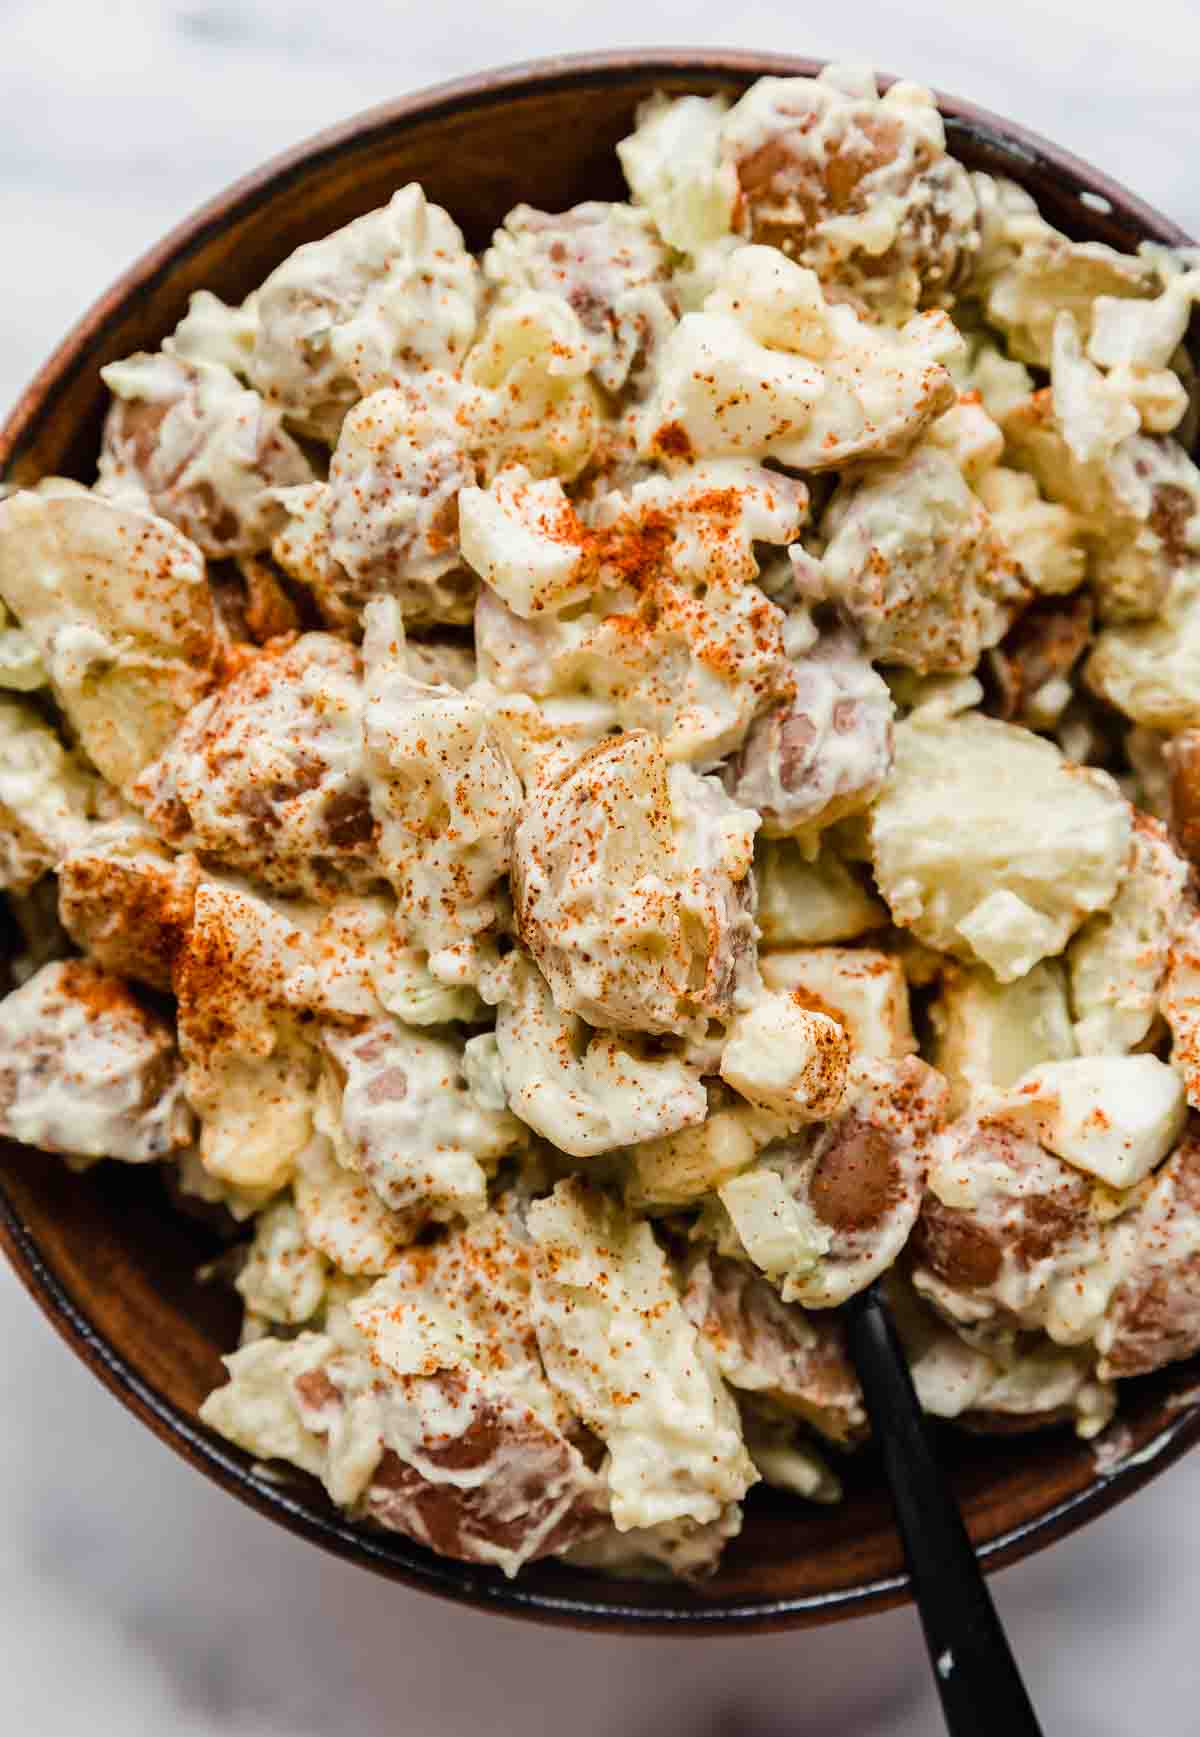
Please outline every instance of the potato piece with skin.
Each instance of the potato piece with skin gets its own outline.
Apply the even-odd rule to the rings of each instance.
[[[822,1435],[842,1446],[855,1442],[867,1435],[867,1417],[860,1387],[848,1356],[842,1324],[833,1316],[807,1313],[796,1304],[784,1303],[775,1287],[743,1262],[714,1255],[701,1255],[690,1267],[683,1302],[686,1312],[714,1349],[722,1375],[733,1388],[762,1397],[783,1412],[803,1419]]]
[[[1101,1355],[1100,1372],[1105,1378],[1122,1378],[1145,1373],[1193,1354],[1200,1345],[1200,1131],[1193,1116],[1180,1146],[1155,1177],[1153,1187],[1136,1210],[1114,1225],[1114,1235],[1120,1243],[1121,1274],[1094,1339]]]
[[[1024,975],[1039,959],[1059,952],[1085,917],[1111,903],[1129,861],[1131,812],[1112,779],[1102,772],[1070,765],[1052,744],[1014,726],[970,715],[946,721],[914,719],[897,726],[894,773],[869,816],[876,878],[895,919],[929,945],[967,960],[980,959],[1005,983]]]
[[[1170,836],[1190,864],[1200,863],[1200,728],[1188,728],[1163,742],[1155,739],[1146,740],[1147,732],[1141,732],[1140,743],[1128,742],[1127,753],[1143,784],[1153,784],[1160,793],[1165,783],[1165,804],[1154,803],[1152,812],[1169,818]]]
[[[1200,914],[1190,905],[1171,940],[1166,973],[1162,983],[1160,1007],[1170,1029],[1172,1038],[1171,1062],[1184,1079],[1189,1103],[1195,1109],[1200,1109]]]
[[[561,297],[581,319],[593,354],[592,374],[607,392],[619,393],[652,371],[658,348],[675,321],[677,309],[670,283],[670,257],[647,214],[627,205],[590,200],[559,214],[548,214],[522,204],[510,211],[483,260],[484,277],[499,290],[502,299],[527,288]]]
[[[191,917],[199,929],[182,928],[182,948],[170,933],[164,938],[176,966],[196,948],[208,963],[210,985],[219,978],[229,1024],[253,1020],[256,1007],[291,1013],[308,1022],[315,1017],[344,1025],[393,1014],[416,1026],[479,1018],[482,1006],[471,990],[442,986],[430,977],[425,962],[397,933],[394,904],[386,897],[342,898],[329,905],[267,897],[246,883],[205,877],[195,887]]]
[[[15,893],[25,892],[56,866],[86,836],[98,793],[95,777],[70,753],[38,712],[26,702],[0,695],[0,889]]]
[[[1145,814],[1135,814],[1132,864],[1108,910],[1092,917],[1072,939],[1066,957],[1075,1016],[1075,1037],[1081,1055],[1109,1055],[1132,1050],[1145,1039],[1153,1024],[1173,938],[1183,916],[1189,866],[1174,852],[1163,825]]]
[[[488,1108],[477,1101],[465,1077],[462,1047],[456,1042],[405,1027],[399,1020],[384,1018],[350,1034],[326,1027],[320,1040],[332,1072],[327,1076],[332,1089],[326,1104],[338,1155],[347,1166],[361,1173],[384,1204],[395,1213],[419,1211],[439,1220],[480,1217],[487,1209],[487,1177],[499,1159],[522,1143],[521,1123],[509,1113]]]
[[[735,165],[740,190],[734,225],[753,240],[770,244],[815,270],[831,300],[847,300],[864,312],[899,322],[920,307],[948,303],[978,247],[976,199],[967,171],[946,153],[944,128],[931,94],[919,86],[900,82],[880,98],[873,79],[851,68],[831,67],[814,79],[759,79],[726,116],[721,129],[722,159]]]
[[[86,1164],[107,1157],[138,1164],[160,1160],[189,1146],[195,1125],[184,1096],[178,1052],[168,1021],[141,1003],[125,982],[82,960],[49,963],[0,1003],[0,1135]]]
[[[247,950],[240,945],[237,919],[247,904],[220,887],[201,886],[196,891],[192,922],[173,966],[180,1048],[186,1065],[187,1097],[201,1120],[200,1155],[205,1168],[224,1182],[248,1188],[280,1188],[291,1178],[296,1157],[311,1137],[317,1069],[315,1055],[294,1014],[260,994],[264,984],[246,972]],[[262,961],[271,989],[281,974],[276,964],[272,974],[265,952]]]
[[[670,462],[720,455],[765,457],[801,471],[840,468],[859,458],[884,457],[908,446],[931,421],[954,404],[957,394],[942,361],[959,353],[962,343],[944,314],[918,314],[898,331],[866,324],[846,305],[829,306],[814,275],[771,248],[750,246],[731,253],[701,313],[686,313],[662,349],[657,384],[640,422],[639,445],[644,456]]]
[[[1048,388],[1020,402],[1003,419],[1008,461],[1033,475],[1044,496],[1074,514],[1078,537],[1087,554],[1088,571],[1102,618],[1115,622],[1152,617],[1196,562],[1200,536],[1200,473],[1177,440],[1134,434],[1123,440],[1098,463],[1079,463],[1066,442]]]
[[[1058,960],[1045,960],[1011,983],[1000,983],[989,970],[947,962],[930,1012],[935,1036],[931,1060],[950,1082],[952,1114],[960,1114],[974,1098],[996,1088],[1007,1088],[1040,1062],[1067,1059],[1078,1053],[1063,968]]]
[[[1090,595],[1082,590],[1067,598],[1040,598],[1019,616],[1002,641],[985,655],[985,668],[991,702],[987,709],[1006,722],[1016,722],[1037,731],[1054,727],[1073,696],[1072,672],[1091,643],[1094,610]]]
[[[475,982],[502,916],[501,883],[510,863],[511,831],[520,809],[522,789],[478,699],[449,687],[425,686],[408,674],[399,608],[392,600],[375,600],[366,610],[364,735],[366,776],[374,825],[379,829],[378,862],[395,893],[406,941],[428,952],[431,974],[440,982],[454,985]]]
[[[754,1167],[722,1186],[718,1192],[751,1259],[781,1288],[784,1299],[817,1308],[832,1307],[854,1295],[894,1262],[907,1240],[921,1207],[930,1137],[944,1117],[947,1093],[941,1077],[914,1056],[891,1063],[856,1057],[841,1112],[823,1127],[781,1142],[761,1154]]]
[[[117,820],[98,827],[59,864],[59,916],[69,936],[104,968],[167,992],[172,988],[172,972],[190,927],[200,869],[193,855],[173,856],[150,830],[133,821]]]
[[[201,706],[196,706],[159,759],[145,769],[132,794],[150,822],[166,841],[235,871],[248,873],[273,890],[329,901],[343,893],[369,891],[381,878],[376,829],[363,772],[363,712],[362,663],[354,647],[327,634],[312,633],[261,651]]]
[[[418,1208],[398,1213],[384,1204],[371,1182],[337,1161],[332,1141],[318,1133],[299,1154],[291,1189],[306,1242],[340,1272],[353,1278],[379,1276],[393,1265],[399,1250],[413,1242],[427,1224],[427,1214]]]
[[[826,548],[819,567],[825,593],[849,614],[871,658],[907,665],[920,672],[973,670],[982,652],[1002,639],[1028,592],[1016,565],[953,459],[927,442],[902,458],[843,479],[821,522]]]
[[[621,1529],[689,1518],[703,1524],[718,1519],[726,1503],[738,1500],[758,1477],[743,1445],[737,1410],[718,1373],[715,1357],[684,1311],[668,1262],[648,1223],[630,1218],[611,1198],[573,1178],[528,1208],[528,1228],[535,1245],[532,1315],[546,1372],[573,1410],[603,1439],[610,1455],[606,1467],[614,1523]]]
[[[733,803],[714,780],[702,780],[685,768],[668,768],[659,740],[646,732],[630,732],[598,744],[527,802],[513,836],[512,889],[519,932],[541,967],[560,1007],[602,1028],[678,1034],[698,1019],[727,1017],[754,966],[753,881],[749,873],[755,817]]]
[[[508,986],[497,1012],[496,1037],[504,1089],[513,1112],[538,1133],[571,1156],[586,1157],[674,1133],[705,1121],[708,1103],[698,1068],[671,1054],[653,1054],[635,1037],[589,1030],[579,1017],[561,1012],[534,962],[521,952],[512,961]]]
[[[929,1415],[951,1419],[978,1435],[1024,1433],[1072,1421],[1080,1438],[1092,1439],[1111,1418],[1116,1403],[1113,1389],[1098,1379],[1092,1347],[1060,1347],[1042,1337],[999,1332],[992,1339],[980,1326],[970,1329],[970,1343],[901,1284],[888,1285],[888,1299],[922,1409]]]
[[[282,426],[282,416],[220,364],[183,361],[178,355],[140,353],[101,369],[102,377],[113,394],[102,437],[97,494],[156,512],[178,526],[207,556],[219,558],[266,549],[284,516],[273,490],[309,482],[313,470],[301,449]]]
[[[881,1059],[897,1059],[916,1051],[909,1010],[908,985],[899,959],[873,948],[815,948],[767,953],[759,958],[763,979],[769,989],[786,992],[798,1005],[834,1019],[847,1031],[854,1055],[869,1055]]]
[[[43,494],[24,489],[0,503],[0,595],[30,635],[46,668],[56,698],[76,731],[84,751],[110,783],[124,790],[166,743],[181,720],[211,686],[215,648],[213,609],[200,550],[165,520],[81,493]]]
[[[418,625],[470,621],[477,587],[461,556],[458,537],[458,494],[476,482],[467,429],[470,397],[455,379],[433,372],[406,384],[374,392],[350,408],[341,426],[325,484],[289,490],[280,497],[295,517],[276,537],[273,548],[283,567],[312,588],[323,616],[336,630],[357,632],[364,607],[374,596],[395,597],[406,620]]]
[[[608,1506],[604,1484],[583,1455],[595,1446],[545,1381],[529,1316],[529,1253],[510,1212],[496,1211],[478,1225],[428,1248],[402,1252],[395,1267],[349,1308],[351,1326],[343,1336],[306,1333],[289,1342],[266,1339],[226,1359],[231,1381],[205,1401],[203,1419],[253,1453],[285,1458],[317,1474],[338,1504],[451,1557],[501,1568],[511,1576],[528,1560],[560,1552],[600,1529]]]
[[[251,382],[269,404],[278,405],[290,426],[333,445],[346,410],[362,396],[429,369],[452,369],[460,364],[475,333],[482,287],[478,266],[465,249],[460,231],[442,208],[429,203],[415,182],[397,191],[388,204],[295,251],[275,269],[256,293],[254,342],[245,367]]]
[[[626,728],[650,728],[663,737],[668,759],[712,762],[738,746],[757,710],[792,691],[783,612],[752,583],[761,574],[756,544],[788,544],[798,533],[808,509],[804,484],[746,460],[722,459],[635,481],[627,493],[609,491],[583,511],[554,519],[551,554],[568,558],[567,570],[594,591],[587,609],[552,616],[546,609],[523,619],[486,586],[480,596],[475,623],[481,675],[502,692],[517,692],[541,700],[556,696],[611,705],[613,720]]]
[[[801,1004],[800,998],[790,993],[763,993],[730,1021],[721,1053],[720,1072],[727,1085],[760,1109],[778,1116],[790,1125],[825,1119],[836,1110],[845,1086],[851,1041],[840,1021],[823,1011],[813,1011]]]
[[[756,838],[754,873],[758,891],[757,917],[762,945],[770,949],[853,940],[888,923],[888,912],[829,844],[823,841],[816,857],[810,861],[795,840]]]
[[[810,655],[793,662],[794,698],[759,715],[726,773],[726,786],[736,802],[759,811],[765,835],[810,835],[869,804],[880,789],[891,767],[893,705],[889,691],[850,635],[835,635],[817,643]]]
[[[927,1193],[913,1240],[916,1263],[913,1275],[918,1292],[953,1323],[993,1322],[1044,1331],[1058,1344],[1082,1344],[1089,1340],[1101,1318],[1117,1276],[1089,1177],[1043,1149],[1036,1138],[981,1110],[956,1120],[935,1142]]]

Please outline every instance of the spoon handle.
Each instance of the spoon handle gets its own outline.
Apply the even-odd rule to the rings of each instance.
[[[998,1617],[956,1503],[938,1465],[905,1358],[886,1304],[873,1285],[843,1307],[847,1336],[875,1436],[880,1448],[949,1737],[1041,1737],[1041,1730]]]

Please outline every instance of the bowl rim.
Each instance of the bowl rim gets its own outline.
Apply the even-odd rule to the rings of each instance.
[[[17,1276],[62,1338],[120,1401],[181,1457],[249,1506],[337,1556],[375,1569],[400,1583],[475,1608],[588,1630],[663,1635],[764,1632],[874,1612],[908,1601],[908,1574],[889,1575],[820,1593],[667,1609],[628,1604],[604,1594],[608,1582],[598,1576],[596,1598],[571,1597],[505,1580],[418,1549],[402,1558],[369,1529],[315,1509],[173,1404],[135,1371],[78,1304],[43,1255],[0,1180],[0,1244]],[[436,84],[365,109],[276,154],[203,203],[132,263],[75,323],[21,392],[0,430],[0,480],[17,464],[59,391],[87,365],[108,324],[132,298],[146,291],[224,225],[324,161],[407,123],[502,102],[514,96],[567,86],[617,83],[627,76],[743,80],[814,75],[827,61],[740,49],[663,47],[592,52],[527,60]],[[1139,1489],[1200,1440],[1200,1402],[1181,1399],[1173,1416],[1149,1441],[1107,1470],[1098,1463],[1094,1480],[1066,1498],[976,1547],[987,1572],[1006,1566],[1072,1532]],[[963,99],[934,91],[950,135],[997,151],[1029,169],[1046,168],[1119,211],[1148,237],[1172,246],[1192,244],[1180,226],[1106,174],[1041,135]],[[883,87],[898,81],[880,73]]]

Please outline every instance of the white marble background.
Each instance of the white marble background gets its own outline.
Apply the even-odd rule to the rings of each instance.
[[[634,1641],[538,1631],[413,1596],[315,1552],[209,1487],[123,1413],[57,1340],[6,1270],[0,1276],[0,1729],[35,1737],[461,1737],[551,1733],[778,1737],[923,1737],[940,1729],[914,1617],[905,1611],[810,1634],[745,1640]],[[545,5],[537,0],[400,0],[0,0],[0,400],[8,403],[69,323],[136,253],[196,204],[269,154],[361,107],[455,74],[547,53],[661,42],[746,45],[866,60],[966,95],[1032,125],[1106,167],[1200,235],[1200,19],[1193,0],[1009,0],[985,8],[975,0],[868,0],[801,13],[783,0],[750,0],[738,13],[707,0]],[[1200,1463],[1181,1466],[1124,1509],[994,1583],[1048,1732],[1103,1737],[1196,1731],[1200,1667],[1193,1613],[1200,1598]]]

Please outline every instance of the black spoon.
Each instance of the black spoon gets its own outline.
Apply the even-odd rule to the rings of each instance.
[[[946,1724],[951,1737],[1041,1737],[1041,1729],[1012,1654],[954,1498],[937,1463],[906,1360],[887,1305],[873,1285],[842,1306],[849,1348],[858,1374],[875,1438],[879,1445]]]

